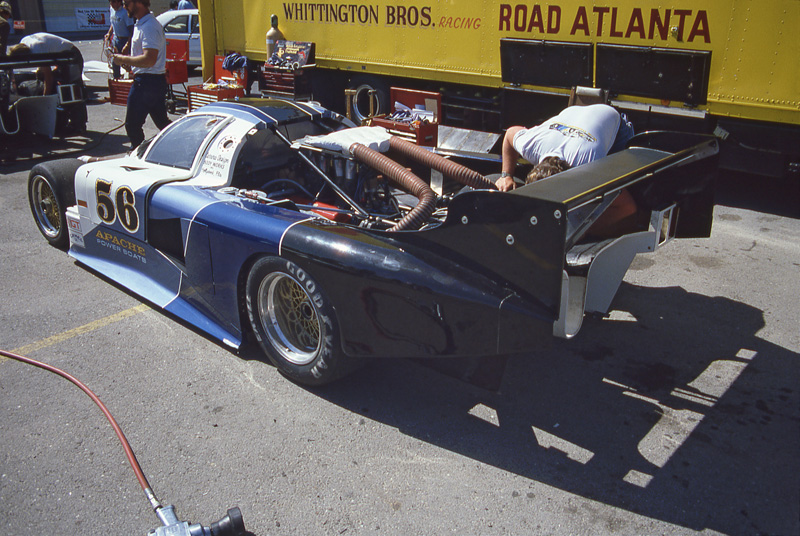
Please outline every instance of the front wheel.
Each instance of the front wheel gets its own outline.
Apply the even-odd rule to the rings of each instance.
[[[29,174],[28,187],[29,204],[37,227],[46,240],[53,246],[63,250],[67,249],[69,245],[69,237],[66,220],[66,211],[67,207],[75,204],[74,183],[75,170],[84,163],[75,159],[69,159],[49,162],[36,165]]]
[[[354,362],[343,355],[334,310],[318,283],[305,271],[294,263],[281,258],[265,257],[256,262],[249,273],[246,289],[246,305],[251,326],[262,349],[279,371],[292,380],[304,385],[320,385],[332,382],[353,369]]]

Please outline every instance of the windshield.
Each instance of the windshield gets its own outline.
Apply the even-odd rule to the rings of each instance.
[[[145,160],[152,163],[190,170],[196,156],[200,151],[206,138],[219,125],[222,117],[214,115],[198,115],[185,118],[174,123],[153,144]]]

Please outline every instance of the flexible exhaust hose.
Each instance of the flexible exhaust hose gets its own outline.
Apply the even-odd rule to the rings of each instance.
[[[414,208],[392,227],[388,231],[398,231],[419,228],[426,222],[435,209],[436,195],[425,182],[410,171],[382,154],[359,143],[355,143],[350,147],[350,151],[356,159],[382,173],[418,198],[419,202]]]
[[[460,183],[476,189],[489,189],[496,190],[496,185],[479,173],[458,163],[454,162],[396,136],[390,138],[390,148],[429,167],[437,170],[447,177]]]

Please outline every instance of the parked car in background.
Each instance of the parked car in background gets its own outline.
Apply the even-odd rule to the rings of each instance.
[[[167,11],[157,16],[157,19],[164,28],[167,39],[182,40],[188,41],[189,55],[187,62],[187,67],[197,67],[201,66],[201,52],[199,22],[199,14],[197,9],[187,9],[183,10],[173,10]]]

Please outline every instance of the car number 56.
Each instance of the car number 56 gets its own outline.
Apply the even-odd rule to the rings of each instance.
[[[125,229],[131,233],[135,233],[138,229],[139,225],[139,217],[135,205],[135,197],[133,191],[127,186],[119,186],[113,196],[111,191],[112,187],[112,183],[106,180],[98,179],[95,187],[97,206],[97,214],[102,221],[108,224],[113,224],[116,219],[119,218],[120,223]]]

